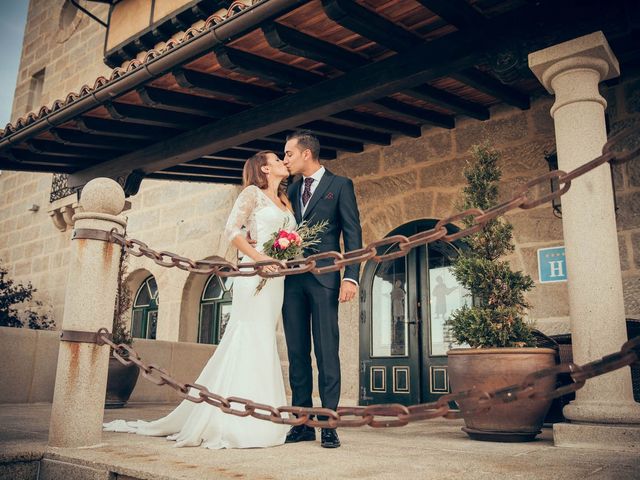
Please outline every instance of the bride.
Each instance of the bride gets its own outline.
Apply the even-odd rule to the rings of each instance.
[[[250,399],[258,403],[276,406],[287,404],[276,340],[276,324],[281,312],[284,290],[284,277],[271,278],[259,293],[254,294],[261,276],[235,277],[231,314],[225,333],[216,350],[195,382],[224,397],[234,396]],[[104,424],[105,431],[127,432],[153,436],[163,436],[176,441],[176,447],[201,446],[212,449],[266,447],[283,444],[288,427],[249,417],[242,418],[221,412],[218,408],[204,403],[196,404],[185,400],[167,416],[151,422],[118,420]],[[289,228],[295,227],[295,219],[282,181],[289,176],[288,169],[273,151],[263,151],[257,153],[246,162],[243,173],[244,188],[236,200],[225,229],[225,235],[237,249],[255,261],[271,259],[261,252],[262,246],[284,223]],[[250,244],[242,230],[244,225],[257,242],[255,248]],[[264,270],[273,271],[277,267],[268,267]],[[198,396],[194,389],[189,394]]]

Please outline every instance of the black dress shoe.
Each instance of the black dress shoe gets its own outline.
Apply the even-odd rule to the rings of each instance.
[[[335,429],[327,429],[323,428],[321,431],[321,446],[325,448],[338,448],[341,444],[337,433]]]
[[[315,428],[304,425],[299,425],[297,426],[293,426],[287,434],[286,437],[285,443],[295,443],[303,441],[315,441],[316,437]]]

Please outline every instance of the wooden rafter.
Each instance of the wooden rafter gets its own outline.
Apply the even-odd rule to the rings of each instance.
[[[529,96],[514,89],[502,83],[489,75],[474,68],[469,68],[454,73],[449,76],[495,98],[505,103],[521,109],[528,109],[530,105]]]
[[[352,0],[322,0],[323,8],[327,16],[340,25],[391,50],[398,52],[406,51],[424,42],[422,38],[373,12]]]

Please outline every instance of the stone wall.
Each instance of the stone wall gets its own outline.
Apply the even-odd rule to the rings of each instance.
[[[553,122],[548,112],[554,100],[546,96],[532,100],[531,110],[524,111],[502,106],[492,108],[491,119],[484,122],[458,117],[455,129],[448,131],[435,128],[425,129],[419,139],[401,138],[388,147],[370,146],[364,153],[348,156],[327,164],[332,171],[353,178],[359,202],[365,243],[384,236],[397,227],[413,220],[427,218],[438,219],[457,211],[455,205],[464,184],[462,170],[469,157],[469,147],[488,139],[502,154],[503,179],[501,183],[501,198],[510,198],[515,187],[549,170],[544,155],[555,150]],[[555,330],[553,319],[567,319],[568,309],[566,283],[539,284],[536,249],[563,244],[562,220],[554,216],[549,203],[530,210],[510,212],[506,217],[514,226],[515,253],[509,257],[514,268],[523,270],[536,281],[536,287],[528,297],[534,307],[530,312],[530,318],[537,321],[541,329]],[[625,286],[625,304],[627,316],[634,317],[640,316],[638,288],[640,277],[640,198],[639,163],[635,161],[614,168],[621,261]],[[634,71],[626,75],[619,84],[602,90],[610,105],[608,111],[612,133],[640,120],[639,73]]]
[[[625,310],[628,317],[640,319],[640,158],[636,158],[626,164],[614,167],[614,182],[616,194],[618,239],[619,243],[625,303]],[[605,96],[607,100],[611,132],[615,133],[629,126],[640,126],[640,67],[634,70],[624,73],[620,84],[606,90]],[[636,146],[638,141],[637,135],[634,140]]]
[[[65,97],[71,91],[79,91],[83,84],[92,84],[98,76],[108,74],[110,69],[101,62],[103,49],[104,31],[98,24],[79,12],[74,15],[70,3],[63,0],[30,0],[11,119],[13,123],[20,117],[45,105],[51,105],[54,100]],[[47,213],[52,176],[47,174],[20,173],[3,171],[0,176],[0,260],[9,266],[11,276],[18,281],[31,281],[39,291],[35,296],[44,302],[46,310],[51,311],[57,323],[61,323],[66,281],[70,232],[60,233],[53,225]],[[93,13],[102,19],[107,15],[108,6],[94,2],[81,2]],[[41,95],[37,95],[32,78],[44,69],[44,74]],[[41,208],[36,212],[28,211],[34,204]]]
[[[3,387],[0,391],[0,404],[15,403],[28,403],[51,402],[53,397],[59,346],[59,337],[56,332],[0,327],[0,351],[12,353],[5,358],[0,372],[0,383]],[[145,362],[162,366],[182,381],[189,382],[195,381],[206,362],[215,350],[215,346],[180,342],[170,342],[139,339],[135,341],[133,346]],[[176,403],[181,399],[174,390],[165,386],[159,387],[140,376],[130,398],[130,402]]]

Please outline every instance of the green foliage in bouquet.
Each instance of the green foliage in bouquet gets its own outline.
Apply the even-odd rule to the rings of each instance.
[[[328,227],[328,221],[325,220],[312,224],[306,221],[301,222],[295,229],[287,229],[287,222],[284,223],[282,228],[275,232],[270,239],[263,244],[263,253],[268,256],[278,260],[284,261],[298,258],[302,258],[304,253],[316,250],[316,246],[320,243],[320,234]],[[262,278],[256,287],[255,294],[258,294],[264,287],[268,279]]]
[[[304,252],[314,251],[316,246],[320,243],[320,235],[328,227],[328,221],[324,220],[311,225],[306,221],[301,222],[294,230],[286,230],[287,223],[283,224],[283,227],[279,230],[267,241],[263,245],[263,253],[278,260],[288,260],[301,257]],[[286,246],[280,246],[280,242],[284,239],[288,240]]]
[[[501,218],[492,220],[479,232],[463,239],[468,248],[463,249],[452,267],[453,276],[470,292],[474,304],[464,306],[454,312],[446,323],[458,343],[466,343],[476,348],[535,346],[532,328],[524,319],[525,312],[530,306],[523,295],[534,286],[530,276],[511,270],[509,262],[498,260],[504,255],[513,251],[512,234],[513,226]],[[486,210],[498,204],[498,186],[502,173],[498,163],[500,154],[486,143],[471,147],[472,158],[463,172],[467,182],[460,205],[461,209],[478,208]],[[471,226],[474,220],[470,217],[464,220],[465,226]]]

